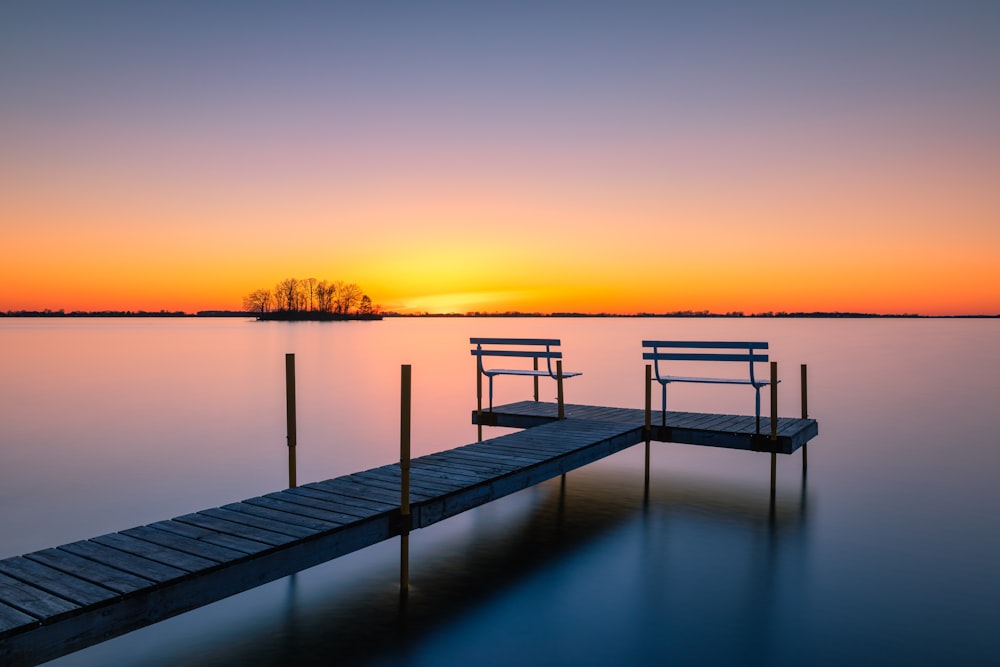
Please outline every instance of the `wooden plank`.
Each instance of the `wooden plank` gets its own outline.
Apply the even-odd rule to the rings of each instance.
[[[362,507],[335,502],[327,499],[315,497],[317,495],[324,495],[328,498],[332,498],[331,494],[300,493],[297,488],[263,496],[264,497],[304,506],[327,510],[351,517],[351,520],[366,519],[384,512],[385,510]]]
[[[40,563],[19,556],[0,561],[0,572],[13,579],[17,579],[78,605],[96,604],[116,598],[118,594],[111,590],[46,566]]]
[[[52,568],[72,575],[110,589],[120,594],[132,593],[152,585],[154,581],[79,556],[62,549],[53,548],[24,555],[27,559],[34,560]]]
[[[333,527],[346,525],[359,520],[358,516],[312,506],[306,504],[289,502],[285,500],[269,496],[248,499],[243,503],[257,506],[307,519],[319,520],[324,527]]]
[[[129,553],[107,546],[93,540],[85,540],[64,545],[59,548],[82,557],[97,561],[109,566],[159,583],[183,577],[188,572],[166,564]]]
[[[79,608],[78,604],[20,580],[0,574],[0,601],[7,606],[38,619],[46,619],[63,613],[75,611]]]
[[[16,628],[21,628],[27,626],[33,626],[38,624],[38,620],[34,617],[24,613],[14,608],[0,602],[0,634]]]
[[[254,554],[270,549],[273,545],[256,540],[252,540],[196,525],[173,520],[152,523],[148,527],[225,548],[245,554]]]
[[[287,535],[293,538],[302,538],[312,536],[321,530],[314,529],[261,517],[240,511],[234,511],[228,508],[215,508],[201,511],[200,514],[263,530]]]
[[[91,541],[137,556],[169,566],[187,572],[192,572],[212,567],[218,562],[156,544],[121,533],[115,533],[93,538]]]
[[[400,496],[400,482],[392,479],[388,479],[383,475],[372,470],[369,470],[347,476],[348,481],[368,489],[380,491],[387,494],[395,493],[397,500]],[[437,494],[438,490],[430,491],[414,488],[411,485],[410,494],[411,499],[429,499],[433,497]]]
[[[275,525],[274,531],[279,529],[289,531],[294,529],[298,531],[297,536],[303,537],[335,528],[343,524],[303,516],[275,510],[244,502],[227,504],[219,508],[215,512],[230,512],[234,516],[233,520],[236,521],[235,515],[239,515],[251,525],[256,525],[248,520],[269,522],[261,525]]]
[[[185,553],[217,563],[229,562],[243,558],[246,554],[241,551],[234,550],[195,539],[191,539],[186,537],[147,526],[124,530],[121,534],[127,536],[176,551]]]
[[[463,485],[443,480],[435,480],[420,476],[419,470],[411,469],[410,484],[411,496],[415,492],[423,493],[431,498],[439,494],[452,492]],[[397,466],[387,466],[370,470],[358,475],[370,482],[376,481],[385,482],[387,487],[395,486],[398,490],[401,486],[401,469]]]
[[[482,483],[503,473],[492,472],[478,472],[445,463],[414,460],[411,467],[411,475],[438,479],[455,482],[459,488],[466,486]]]
[[[400,493],[399,489],[389,490],[370,486],[351,480],[348,475],[334,479],[307,485],[311,488],[338,494],[360,500],[390,504],[395,507],[399,507]]]
[[[216,513],[210,514],[205,511],[175,518],[173,521],[216,531],[250,541],[258,541],[272,546],[280,546],[295,541],[296,536],[285,533],[280,533],[255,526],[251,526],[241,522],[230,521],[224,516],[220,516]]]
[[[315,499],[329,503],[335,506],[355,508],[369,516],[393,510],[398,508],[398,502],[394,504],[379,500],[359,498],[321,489],[312,485],[305,485],[285,490],[283,493],[292,494]]]

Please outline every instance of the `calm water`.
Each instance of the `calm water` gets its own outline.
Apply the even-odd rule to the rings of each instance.
[[[782,375],[781,414],[798,415],[798,364],[809,363],[811,415],[820,421],[820,436],[810,445],[808,478],[802,478],[800,456],[779,457],[777,502],[768,501],[769,456],[668,444],[654,444],[651,489],[643,498],[642,449],[637,447],[551,482],[412,534],[412,592],[405,608],[397,597],[398,544],[390,541],[50,663],[54,665],[586,665],[997,664],[1000,659],[1000,554],[997,413],[1000,385],[1000,320],[454,319],[388,320],[377,323],[260,323],[238,320],[0,320],[0,557],[12,556],[278,490],[287,483],[284,423],[284,353],[297,354],[300,484],[397,460],[399,365],[414,366],[414,456],[473,442],[474,375],[469,336],[550,336],[563,338],[568,368],[585,374],[566,383],[569,402],[639,407],[643,394],[639,341],[644,338],[768,339]],[[681,387],[670,398],[674,409],[745,412],[753,406],[749,388]],[[497,380],[498,402],[529,398],[530,382],[516,377]]]

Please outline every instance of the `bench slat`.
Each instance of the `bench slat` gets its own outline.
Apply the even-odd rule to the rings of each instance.
[[[768,354],[754,354],[700,353],[660,352],[643,352],[643,360],[656,360],[663,361],[667,360],[678,361],[715,361],[738,362],[764,362],[768,361]]]
[[[770,380],[757,380],[752,383],[749,379],[737,378],[720,378],[698,377],[676,376],[661,376],[657,379],[662,382],[676,382],[699,383],[722,384],[740,384],[765,386],[770,384]]]
[[[663,347],[686,348],[737,349],[768,349],[768,342],[741,342],[719,341],[667,341],[645,340],[641,342],[643,347]]]
[[[512,369],[483,369],[483,373],[487,375],[519,375],[545,377],[552,377],[553,375],[546,370]],[[563,378],[574,377],[582,374],[582,372],[567,372],[565,370],[562,374]]]
[[[562,352],[558,351],[530,350],[500,350],[474,349],[470,351],[472,355],[481,357],[486,356],[518,357],[529,358],[537,358],[562,359]]]
[[[560,339],[544,339],[522,338],[470,338],[470,344],[512,345],[557,346],[561,344]]]

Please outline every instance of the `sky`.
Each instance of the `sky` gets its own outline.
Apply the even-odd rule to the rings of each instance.
[[[240,309],[243,295],[290,277],[353,281],[386,310],[405,312],[523,311],[527,312],[820,311],[939,314],[1000,314],[1000,1],[744,2],[740,1],[488,2],[105,1],[3,0],[0,17],[0,309],[165,310]]]

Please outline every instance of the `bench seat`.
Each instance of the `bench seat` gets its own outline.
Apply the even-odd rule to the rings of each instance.
[[[643,340],[643,360],[654,361],[652,378],[661,384],[662,391],[661,408],[662,420],[665,424],[667,385],[673,383],[697,383],[753,386],[755,392],[755,412],[758,433],[760,424],[760,389],[772,384],[772,380],[756,378],[755,364],[768,362],[768,342],[692,341]],[[717,377],[669,374],[661,365],[666,366],[668,362],[673,369],[678,363],[695,362],[733,362],[746,364],[747,376],[722,378]]]
[[[481,378],[484,374],[489,380],[489,410],[493,408],[493,378],[502,375],[534,377],[534,400],[538,401],[538,377],[552,377],[557,383],[559,407],[562,412],[562,379],[583,375],[579,372],[562,370],[562,351],[555,349],[561,345],[560,339],[526,338],[492,338],[472,337],[469,342],[475,346],[470,353],[477,358],[477,394],[480,411],[482,400]],[[533,368],[488,368],[484,363],[485,357],[497,357],[532,360]],[[545,360],[544,368],[539,368],[539,360]]]

